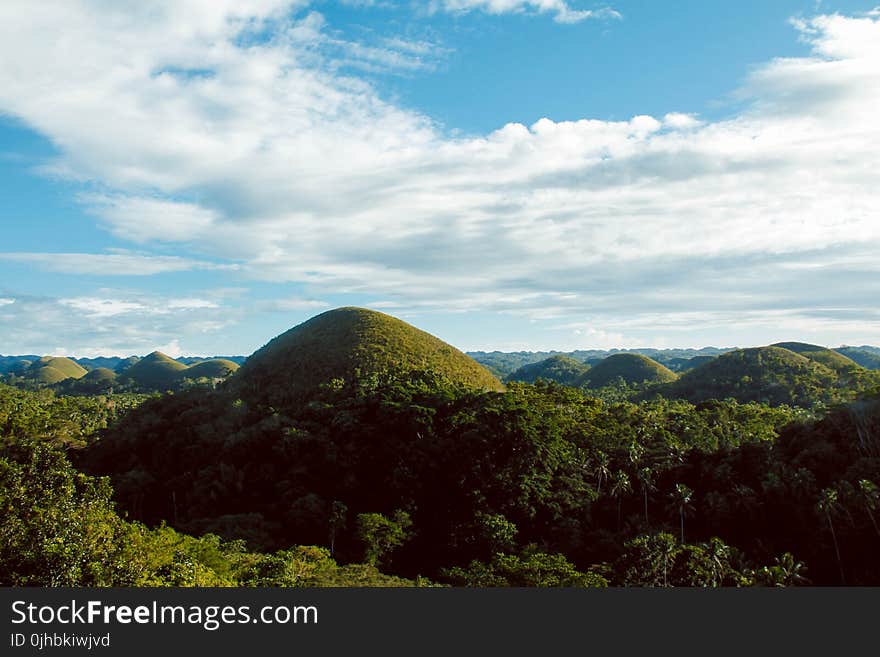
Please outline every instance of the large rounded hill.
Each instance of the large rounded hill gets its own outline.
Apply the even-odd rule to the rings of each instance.
[[[54,384],[69,379],[79,379],[86,375],[87,370],[69,358],[45,356],[34,362],[24,373],[24,377],[41,384]]]
[[[627,384],[658,383],[667,383],[676,379],[676,374],[669,369],[644,355],[633,353],[622,353],[609,356],[593,366],[585,376],[585,385],[590,388],[598,388],[609,385],[621,380]]]
[[[248,358],[243,366],[230,380],[230,386],[237,395],[273,405],[280,405],[302,399],[333,380],[353,381],[375,376],[398,375],[419,371],[430,371],[455,383],[478,390],[499,391],[504,389],[500,381],[478,363],[457,349],[435,337],[401,320],[380,312],[360,308],[346,307],[322,313],[276,337]]]
[[[835,371],[840,372],[844,372],[860,366],[853,360],[844,354],[827,348],[811,344],[799,342],[780,342],[770,346],[786,349],[801,355],[810,360],[830,368]]]
[[[173,387],[183,371],[187,369],[185,365],[160,352],[156,351],[141,359],[123,371],[120,376],[121,380],[134,383],[138,388],[145,390],[165,390]]]
[[[789,349],[777,346],[742,349],[724,354],[712,361],[683,374],[679,380],[666,387],[662,392],[665,396],[684,398],[694,402],[716,399],[734,398],[741,402],[762,402],[774,405],[782,404],[810,406],[818,401],[828,401],[840,377],[835,370]]]

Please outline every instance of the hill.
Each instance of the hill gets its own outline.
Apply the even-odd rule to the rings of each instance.
[[[474,389],[500,391],[504,389],[500,381],[478,363],[450,345],[429,334],[387,314],[362,308],[346,307],[322,313],[278,336],[253,354],[230,380],[230,387],[242,396],[275,405],[281,405],[304,397],[333,380],[363,380],[372,376],[399,375],[417,371],[430,371],[454,382]]]
[[[60,383],[56,388],[63,394],[74,394],[83,395],[100,394],[110,392],[117,383],[117,374],[111,369],[102,367],[98,367],[90,371],[85,375],[77,380],[69,379]]]
[[[862,367],[872,370],[880,370],[880,354],[863,347],[841,347],[834,350],[836,352],[849,358]]]
[[[602,360],[592,367],[585,376],[584,383],[588,388],[598,388],[612,384],[619,380],[623,380],[626,384],[657,383],[666,383],[676,380],[676,374],[662,365],[644,355],[633,353],[622,353],[612,355]]]
[[[24,378],[37,383],[51,385],[67,379],[80,379],[88,371],[69,358],[45,356],[39,359],[21,373]]]
[[[696,356],[689,358],[675,358],[665,362],[661,363],[674,372],[681,373],[702,365],[713,360],[718,357],[715,355],[709,355],[705,356]]]
[[[119,377],[122,382],[130,382],[139,388],[153,390],[164,390],[174,387],[182,371],[186,369],[185,365],[174,360],[161,352],[155,351],[141,359],[122,372]]]
[[[26,369],[35,361],[40,357],[36,355],[22,355],[18,356],[11,355],[7,356],[0,356],[0,375],[12,373],[20,374],[22,370]]]
[[[839,379],[838,374],[830,368],[793,351],[776,346],[769,346],[733,351],[683,374],[679,380],[663,388],[661,392],[664,396],[684,398],[692,402],[699,402],[711,399],[733,398],[741,402],[762,402],[774,405],[786,404],[809,407],[817,402],[830,401],[834,396],[833,391]]]
[[[114,369],[117,374],[121,374],[132,366],[140,361],[140,356],[131,356],[126,358],[121,359]]]
[[[193,364],[180,372],[179,377],[185,379],[192,379],[207,378],[211,379],[220,378],[225,378],[236,372],[239,368],[238,364],[232,361],[224,359],[212,359]]]
[[[533,383],[539,379],[556,382],[564,385],[575,386],[579,385],[590,368],[588,365],[564,355],[557,355],[535,363],[522,366],[507,377],[506,381],[519,381],[527,383]]]
[[[786,349],[801,355],[811,360],[838,372],[843,372],[859,366],[855,361],[845,355],[830,349],[816,345],[798,342],[780,342],[770,346]]]

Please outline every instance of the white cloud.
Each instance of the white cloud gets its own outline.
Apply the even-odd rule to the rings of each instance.
[[[200,269],[237,269],[237,265],[221,265],[174,256],[162,256],[121,253],[96,254],[92,253],[47,253],[8,252],[0,254],[0,261],[19,263],[49,271],[70,274],[82,274],[106,276],[147,276],[162,273],[186,271]]]
[[[167,308],[170,310],[194,310],[210,308],[219,308],[218,304],[209,300],[194,298],[187,298],[185,299],[172,299],[167,302]]]
[[[61,152],[51,170],[95,184],[101,192],[80,197],[116,235],[135,242],[198,244],[199,252],[242,263],[242,274],[253,279],[304,284],[317,296],[361,292],[415,310],[487,311],[578,320],[617,334],[619,319],[699,309],[737,316],[779,307],[817,326],[837,321],[848,332],[855,324],[843,314],[862,312],[879,291],[863,264],[880,248],[880,224],[877,220],[880,138],[876,109],[880,104],[880,16],[820,16],[794,25],[813,49],[811,56],[773,60],[756,69],[739,91],[747,109],[722,121],[701,121],[685,112],[620,121],[543,119],[531,125],[512,123],[484,136],[451,138],[427,117],[384,100],[369,83],[340,72],[352,49],[322,50],[325,28],[315,14],[291,18],[285,3],[170,3],[99,12],[91,1],[51,3],[7,2],[0,5],[0,108],[49,137]],[[563,3],[460,3],[459,10],[560,12]],[[396,52],[420,55],[417,49],[392,44]],[[877,318],[862,314],[871,334]],[[41,259],[39,266],[75,268]],[[159,261],[162,267],[184,266],[178,261]],[[803,314],[812,304],[825,314]],[[109,265],[108,254],[89,261]],[[272,38],[250,38],[262,30]]]
[[[563,0],[431,0],[429,7],[431,11],[444,11],[454,13],[466,13],[472,11],[482,11],[492,14],[519,13],[530,11],[540,13],[552,13],[556,21],[560,23],[574,23],[589,19],[598,19],[621,18],[620,13],[608,7],[591,10],[580,10],[572,8],[570,3]]]
[[[15,303],[15,299],[11,298],[0,298],[0,306],[10,305],[14,303]]]
[[[107,317],[111,317],[123,314],[146,310],[145,306],[139,303],[128,302],[112,299],[104,299],[83,297],[58,300],[60,304],[85,313],[90,316],[100,318]]]
[[[212,229],[217,220],[216,212],[192,203],[177,202],[151,198],[86,194],[79,197],[93,213],[102,219],[117,236],[136,242],[156,241],[169,242],[178,242],[190,240]]]
[[[180,345],[198,343],[206,350],[217,349],[214,353],[225,352],[224,346],[232,348],[224,329],[240,320],[242,308],[224,305],[197,298],[176,298],[141,292],[105,289],[100,296],[80,296],[61,299],[20,295],[14,305],[0,305],[0,331],[3,353],[38,353],[49,345],[66,345],[54,347],[56,353],[83,357],[143,354],[159,349],[170,355],[182,355],[191,351]],[[169,336],[175,336],[169,345]]]
[[[294,297],[262,301],[256,303],[255,306],[259,311],[279,312],[296,311],[316,311],[330,308],[331,304],[322,300]]]
[[[175,339],[157,348],[157,350],[172,358],[177,358],[185,354],[180,345],[179,340]]]

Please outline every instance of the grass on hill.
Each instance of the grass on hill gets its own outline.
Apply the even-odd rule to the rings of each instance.
[[[770,346],[786,349],[801,355],[815,362],[825,366],[837,372],[845,371],[859,366],[856,362],[847,356],[836,351],[821,346],[798,342],[780,342]]]
[[[683,398],[695,403],[711,399],[733,398],[741,402],[760,402],[776,405],[784,404],[810,407],[816,403],[830,400],[839,377],[834,370],[795,352],[776,346],[736,350],[723,355],[712,361],[685,373],[675,382],[663,387],[659,392],[665,396]]]
[[[119,379],[132,382],[142,389],[164,390],[174,386],[180,373],[186,369],[185,365],[174,360],[161,352],[155,351],[132,365],[121,374]]]
[[[333,380],[365,380],[373,376],[404,375],[408,372],[430,371],[453,382],[479,390],[500,391],[505,387],[488,370],[462,352],[432,335],[384,313],[360,308],[346,307],[322,313],[276,337],[252,355],[230,380],[232,388],[244,396],[249,396],[274,404],[282,404],[300,399]]]
[[[179,372],[179,376],[184,379],[215,378],[225,378],[238,370],[239,366],[237,363],[223,359],[213,359],[194,364]]]
[[[662,365],[644,355],[633,353],[612,354],[592,367],[584,378],[584,384],[590,388],[599,388],[610,385],[621,379],[627,384],[656,383],[665,383],[673,381],[677,378],[675,373]]]
[[[23,372],[24,377],[37,383],[51,385],[67,379],[78,379],[86,375],[87,370],[69,358],[45,356],[39,359]]]

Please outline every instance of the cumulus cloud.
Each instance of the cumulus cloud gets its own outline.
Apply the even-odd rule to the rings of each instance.
[[[617,334],[627,319],[702,311],[736,319],[749,312],[773,319],[798,317],[825,330],[836,322],[848,332],[858,320],[880,340],[876,318],[864,313],[879,290],[865,272],[880,244],[880,224],[877,220],[880,136],[875,110],[880,104],[880,16],[818,16],[792,25],[812,48],[810,56],[772,60],[754,71],[738,91],[746,109],[725,120],[710,121],[682,112],[612,121],[590,119],[507,124],[486,135],[451,137],[428,117],[385,100],[371,84],[343,72],[337,60],[349,56],[320,49],[322,22],[299,2],[107,4],[91,0],[37,3],[9,1],[0,4],[0,108],[50,138],[61,155],[46,168],[105,190],[79,198],[116,235],[139,244],[198,245],[200,252],[241,264],[241,275],[254,280],[305,284],[318,295],[365,293],[403,310],[513,313],[527,317],[567,318]],[[458,10],[575,12],[564,2],[458,2]]]

